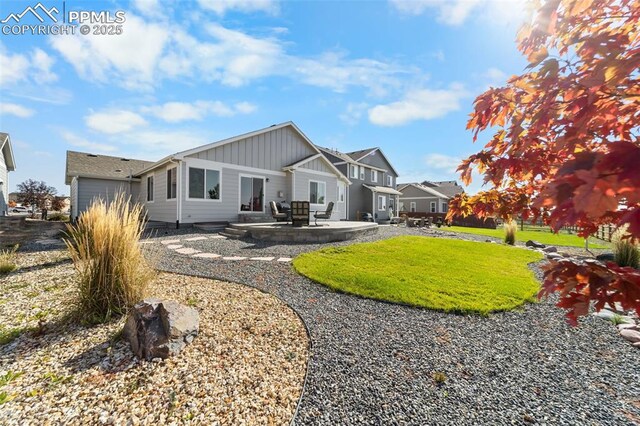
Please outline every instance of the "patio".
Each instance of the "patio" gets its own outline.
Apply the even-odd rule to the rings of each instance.
[[[225,233],[232,234],[242,237],[250,237],[257,240],[276,242],[324,243],[350,240],[359,236],[374,234],[378,232],[378,224],[369,222],[341,221],[332,221],[328,222],[321,222],[317,226],[313,225],[297,227],[281,222],[259,223],[239,223],[231,224],[225,229]]]

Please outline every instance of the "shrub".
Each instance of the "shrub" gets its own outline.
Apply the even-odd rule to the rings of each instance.
[[[0,275],[9,273],[13,271],[17,268],[15,261],[15,253],[18,248],[18,244],[9,249],[0,250]]]
[[[66,215],[61,213],[55,213],[53,214],[48,216],[48,221],[53,221],[68,222],[69,220],[69,216]]]
[[[640,265],[640,253],[637,245],[633,239],[628,237],[626,225],[616,230],[612,237],[614,256],[614,260],[620,267],[629,266],[638,269]]]
[[[130,198],[119,192],[109,204],[101,199],[96,199],[86,211],[81,215],[75,225],[67,224],[67,237],[64,241],[68,248],[78,275],[78,313],[85,319],[91,322],[103,322],[124,314],[132,306],[144,297],[147,287],[153,276],[153,272],[144,258],[139,242],[145,223],[141,218],[142,207],[138,204],[130,204]]]
[[[514,245],[516,240],[516,233],[517,227],[515,222],[511,221],[507,222],[506,221],[504,225],[505,235],[504,242],[510,245]]]

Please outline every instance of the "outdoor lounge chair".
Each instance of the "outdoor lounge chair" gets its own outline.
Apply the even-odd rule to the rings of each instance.
[[[333,202],[329,202],[328,206],[326,211],[318,211],[314,212],[314,217],[315,221],[314,222],[317,227],[317,220],[320,219],[330,219],[332,212],[334,204]]]
[[[270,204],[272,214],[273,218],[277,221],[279,221],[283,219],[287,221],[288,224],[289,218],[289,217],[288,213],[284,212],[280,212],[278,209],[275,201],[271,201]]]

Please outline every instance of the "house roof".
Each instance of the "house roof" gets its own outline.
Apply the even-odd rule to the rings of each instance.
[[[322,153],[318,152],[318,153],[307,157],[297,162],[287,166],[282,169],[285,171],[293,171],[299,168],[303,165],[316,159],[320,159],[322,161],[342,180],[348,184],[351,184],[347,177],[342,174]]]
[[[346,154],[356,161],[360,161],[369,155],[377,151],[379,152],[396,176],[399,176],[399,174],[383,152],[379,147],[373,147],[375,148],[370,148],[358,151],[348,153]]]
[[[338,151],[333,149],[323,147],[316,145],[316,148],[322,152],[329,154],[338,158],[343,161],[335,163],[336,165],[342,164],[350,164],[357,165],[365,167],[382,172],[387,172],[387,170],[383,168],[378,167],[367,164],[361,163],[352,159],[349,155]]]
[[[10,139],[9,134],[0,132],[0,150],[4,156],[6,166],[8,171],[15,171],[15,159],[14,157]]]
[[[456,181],[425,181],[421,184],[433,188],[437,191],[449,197],[453,197],[458,194],[464,192],[464,188],[462,186],[458,185]]]
[[[410,186],[414,187],[430,195],[446,199],[449,199],[450,197],[438,191],[433,188],[427,186],[420,183],[408,183],[404,184],[401,184],[397,186],[398,191],[401,191],[407,187]]]
[[[126,180],[134,176],[143,169],[155,163],[148,161],[111,156],[72,151],[67,151],[66,170],[65,183],[70,184],[73,177],[102,178],[117,180]]]

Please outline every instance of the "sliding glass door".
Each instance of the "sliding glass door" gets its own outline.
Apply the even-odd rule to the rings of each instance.
[[[264,178],[256,177],[240,176],[240,212],[264,212],[264,196],[265,182]]]

